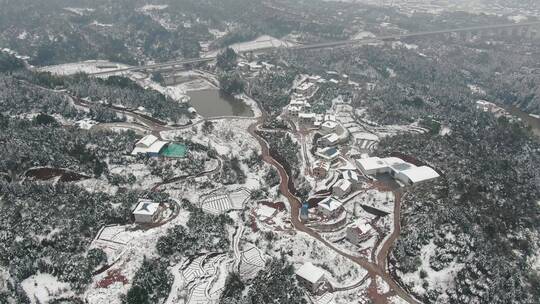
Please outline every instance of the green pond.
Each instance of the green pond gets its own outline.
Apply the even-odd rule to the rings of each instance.
[[[186,156],[187,152],[187,148],[184,144],[169,143],[160,153],[161,156],[169,157],[182,158]]]

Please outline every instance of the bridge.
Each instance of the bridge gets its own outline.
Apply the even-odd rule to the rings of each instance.
[[[254,52],[260,53],[278,49],[297,50],[319,49],[326,48],[341,47],[351,45],[363,45],[383,41],[395,41],[406,38],[411,38],[429,36],[448,35],[454,33],[458,34],[465,38],[469,37],[473,34],[481,34],[485,35],[496,34],[503,34],[533,38],[539,34],[531,29],[540,28],[540,21],[531,22],[491,25],[473,26],[461,28],[439,30],[381,36],[369,38],[357,39],[319,43],[304,45],[299,45],[284,47],[276,47],[260,48],[255,50],[243,51],[239,54]],[[209,62],[216,59],[216,55],[206,57],[191,59],[183,59],[160,63],[97,72],[89,74],[94,76],[141,71],[168,71],[176,70],[190,64],[195,64]]]

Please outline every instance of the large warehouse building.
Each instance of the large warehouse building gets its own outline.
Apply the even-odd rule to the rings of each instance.
[[[411,185],[436,179],[440,175],[434,170],[427,166],[422,166],[418,167],[399,158],[395,157],[382,158],[376,157],[369,157],[371,158],[358,159],[357,164],[360,170],[366,175],[389,174],[401,182],[406,185]]]

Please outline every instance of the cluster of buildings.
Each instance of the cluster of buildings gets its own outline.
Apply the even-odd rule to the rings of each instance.
[[[373,176],[381,174],[389,174],[397,180],[406,185],[412,185],[437,179],[440,175],[433,169],[427,166],[417,166],[396,157],[381,158],[377,157],[368,157],[370,158],[356,159],[357,165],[363,174]]]

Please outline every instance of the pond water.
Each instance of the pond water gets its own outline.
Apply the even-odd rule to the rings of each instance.
[[[205,90],[188,91],[187,94],[191,98],[190,103],[197,111],[201,115],[207,118],[223,116],[230,116],[253,117],[254,114],[250,106],[243,102],[243,101],[232,96],[221,93],[219,89],[203,89]]]

